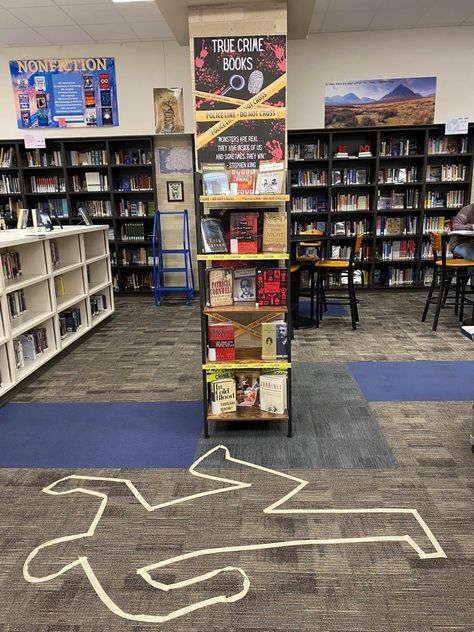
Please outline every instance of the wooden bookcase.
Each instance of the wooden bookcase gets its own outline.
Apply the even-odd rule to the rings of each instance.
[[[201,175],[197,173],[195,179],[196,219],[197,255],[200,293],[202,366],[204,436],[209,437],[209,422],[218,423],[224,421],[248,422],[257,421],[274,421],[287,423],[288,437],[292,436],[291,371],[291,342],[292,336],[291,311],[288,307],[290,299],[290,264],[289,249],[282,253],[234,254],[204,254],[201,230],[201,218],[207,216],[211,208],[229,211],[254,211],[285,209],[287,213],[287,234],[289,247],[290,227],[290,217],[288,211],[289,195],[250,195],[233,197],[229,196],[203,196]],[[248,261],[250,267],[258,267],[258,261],[273,261],[278,265],[283,262],[287,278],[287,305],[279,307],[258,307],[254,305],[238,304],[222,307],[210,307],[206,306],[207,286],[206,268],[212,265],[212,261]],[[237,407],[237,412],[217,415],[211,413],[209,398],[209,384],[212,373],[226,370],[253,369],[264,371],[274,369],[285,371],[287,375],[287,409],[285,414],[268,413],[256,407]],[[209,321],[220,322],[224,320],[240,323],[242,315],[251,319],[244,322],[248,325],[262,318],[270,320],[279,314],[288,324],[288,355],[286,360],[267,361],[261,359],[261,349],[254,347],[241,347],[236,343],[236,360],[231,362],[209,362],[207,350],[207,333]]]
[[[64,349],[95,327],[114,312],[114,302],[107,230],[106,226],[67,226],[62,229],[40,234],[32,229],[26,232],[15,229],[0,233],[0,256],[9,253],[18,253],[20,259],[22,274],[9,279],[3,264],[0,270],[0,397],[6,393]],[[25,361],[24,366],[18,368],[15,360],[14,341],[17,337],[36,328],[46,329],[47,348],[33,360]],[[61,336],[59,317],[60,313],[71,308],[80,310],[81,324],[78,329]],[[9,295],[22,290],[26,309],[22,314],[12,319],[9,306]],[[97,295],[105,296],[105,309],[94,313],[90,304]],[[58,292],[57,287],[60,278],[62,290]]]
[[[426,223],[432,218],[444,218],[446,225],[463,205],[470,204],[473,169],[474,125],[470,125],[464,150],[451,153],[434,152],[433,140],[444,138],[444,125],[341,129],[321,129],[288,131],[289,150],[290,204],[292,257],[294,258],[298,242],[309,240],[298,233],[310,227],[324,229],[326,236],[326,256],[331,256],[334,246],[343,246],[349,242],[351,226],[344,227],[348,234],[335,234],[336,222],[366,221],[362,259],[356,263],[365,278],[365,288],[405,287],[422,287],[429,282],[432,267]],[[384,217],[416,219],[416,230],[409,234],[377,234],[377,226]],[[386,198],[409,191],[418,191],[419,203],[416,208],[379,208],[379,198]],[[465,167],[465,177],[459,181],[434,182],[429,179],[431,168],[443,165],[461,165]],[[383,259],[384,243],[413,240],[413,258]],[[385,169],[417,169],[414,182],[396,183],[379,182],[379,173]],[[334,184],[333,172],[345,170],[367,170],[369,177],[366,184]],[[340,210],[335,202],[337,194],[369,196],[370,203],[366,209]],[[462,191],[463,203],[431,207],[427,203],[428,195],[435,194],[441,199],[450,191]],[[326,149],[316,157],[294,156],[292,146],[317,144]],[[372,157],[336,158],[337,147],[345,144],[349,153],[357,156],[360,145],[370,145]],[[391,150],[382,151],[382,142],[389,146],[408,140],[409,155],[383,155]],[[311,183],[297,175],[301,172],[318,172],[326,172],[326,182],[321,183],[321,178],[310,178]],[[301,210],[302,206],[317,209],[306,213]],[[461,137],[447,136],[450,143]]]
[[[33,208],[51,203],[55,205],[58,217],[64,225],[77,225],[81,220],[77,213],[78,207],[100,202],[103,206],[103,215],[91,217],[94,223],[108,224],[112,264],[114,289],[123,292],[151,291],[152,265],[150,260],[153,228],[153,215],[157,205],[155,160],[152,136],[123,136],[103,138],[90,138],[46,139],[46,149],[36,150],[26,150],[22,140],[0,141],[0,154],[13,148],[11,164],[0,165],[0,214],[11,227],[16,225],[15,207]],[[95,172],[107,178],[107,185],[100,191],[77,190],[76,182],[82,183],[86,181],[86,175]],[[151,180],[151,187],[145,190],[129,191],[121,190],[122,178],[128,178],[147,175]],[[60,178],[64,186],[59,191],[47,192],[35,190],[32,178]],[[121,216],[120,211],[121,201],[123,207],[131,203],[143,205],[145,215],[133,216]],[[19,189],[11,193],[1,191],[3,176],[18,177]],[[87,164],[75,164],[75,152],[89,153]],[[127,163],[131,162],[129,157],[141,155],[145,157],[145,164],[123,164],[126,155]],[[28,159],[29,156],[33,157],[34,167]],[[140,247],[142,256],[140,261]]]

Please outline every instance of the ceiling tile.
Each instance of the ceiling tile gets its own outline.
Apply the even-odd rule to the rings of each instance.
[[[370,29],[383,28],[403,28],[412,27],[417,24],[418,21],[423,12],[423,8],[413,9],[409,9],[407,8],[402,11],[395,9],[388,9],[382,8],[377,11],[369,27]]]
[[[314,32],[319,30],[322,25],[326,11],[330,3],[330,0],[318,0],[316,3],[310,25],[310,32]]]
[[[8,11],[4,9],[0,9],[0,22],[1,28],[22,28],[26,25]]]
[[[321,31],[345,31],[358,30],[367,28],[374,16],[374,11],[361,11],[352,13],[348,11],[328,11],[325,16],[325,17]]]
[[[449,3],[445,0],[435,0],[431,7],[425,10],[417,24],[419,26],[442,25],[454,25],[459,24],[472,15],[473,9],[473,0],[449,0]]]
[[[55,26],[51,27],[38,27],[37,30],[38,31],[53,44],[62,44],[86,42],[92,41],[90,36],[82,29],[78,26],[74,25],[75,26],[63,26],[59,27]]]
[[[138,40],[138,37],[128,24],[122,23],[124,24],[100,24],[83,26],[85,31],[96,41],[129,41]]]
[[[53,0],[0,0],[0,7],[7,8],[33,7],[44,6],[53,6]]]
[[[163,16],[158,7],[154,2],[134,2],[129,4],[125,3],[126,4],[119,3],[115,5],[118,11],[129,23],[135,22],[156,21],[164,21]]]
[[[73,22],[69,16],[59,7],[51,7],[46,7],[20,8],[11,9],[11,12],[17,17],[27,24],[33,27],[48,26],[53,26],[72,25]]]
[[[150,22],[132,22],[130,25],[140,39],[175,39],[167,24],[163,21],[158,21],[154,22],[148,21]]]
[[[94,24],[104,24],[121,23],[125,21],[118,11],[116,9],[114,5],[102,3],[103,4],[98,4],[70,6],[65,6],[61,9],[64,11],[76,22],[83,25]]]
[[[331,0],[329,7],[329,11],[346,11],[352,13],[357,11],[364,10],[375,12],[386,0]],[[413,0],[414,3],[417,0]]]
[[[86,5],[91,4],[95,5],[100,4],[107,4],[112,6],[112,0],[54,0],[55,4],[60,6],[79,5]]]
[[[6,29],[0,28],[0,41],[1,41],[7,44],[20,45],[25,45],[41,43],[48,43],[48,41],[33,29],[26,27],[22,28],[16,29]]]

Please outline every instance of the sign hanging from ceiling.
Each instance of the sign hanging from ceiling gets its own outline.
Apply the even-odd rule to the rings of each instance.
[[[114,58],[110,57],[22,60],[10,60],[10,69],[16,110],[17,124],[20,129],[42,127],[47,128],[118,126],[118,118],[117,93]]]
[[[261,161],[284,161],[286,138],[286,39],[285,35],[261,36],[207,37],[194,39],[194,87],[197,155],[199,164],[208,163],[224,163],[227,169],[243,168],[257,169]]]

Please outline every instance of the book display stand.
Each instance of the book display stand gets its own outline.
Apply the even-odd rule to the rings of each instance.
[[[288,307],[290,292],[289,234],[290,226],[288,207],[289,195],[202,196],[202,175],[197,173],[195,179],[195,197],[197,201],[196,224],[200,294],[204,437],[209,437],[209,422],[233,422],[286,421],[288,436],[292,436],[291,395],[291,311]],[[229,214],[233,212],[285,210],[287,218],[286,227],[287,244],[283,252],[234,253],[205,253],[201,227],[201,219],[212,216],[212,209],[216,209],[216,204],[227,225],[229,221]],[[225,267],[227,262],[233,269],[233,274],[246,265],[256,269],[271,266],[285,272],[286,282],[286,300],[279,305],[258,305],[255,296],[253,302],[236,302],[232,305],[210,307],[208,299],[209,270],[216,266]],[[255,374],[273,373],[286,376],[286,407],[284,413],[270,412],[259,407],[258,400],[252,405],[239,405],[239,386],[237,383],[237,411],[217,414],[212,412],[210,386],[216,378],[233,378],[235,371],[242,373],[246,371]],[[286,322],[287,353],[285,358],[262,359],[262,327],[276,318]],[[231,360],[211,361],[208,335],[209,327],[218,323],[232,326],[235,339],[235,358]],[[255,346],[239,346],[239,339],[245,335]]]

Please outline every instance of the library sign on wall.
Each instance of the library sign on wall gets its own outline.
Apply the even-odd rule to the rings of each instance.
[[[114,58],[110,57],[85,58],[45,59],[33,60],[10,60],[10,68],[18,127],[22,129],[36,127],[85,127],[118,126],[117,93]]]
[[[226,168],[258,168],[261,160],[282,161],[285,157],[286,109],[286,39],[285,35],[269,36],[256,36],[194,38],[194,71],[196,138],[198,164],[217,162],[226,164]]]

